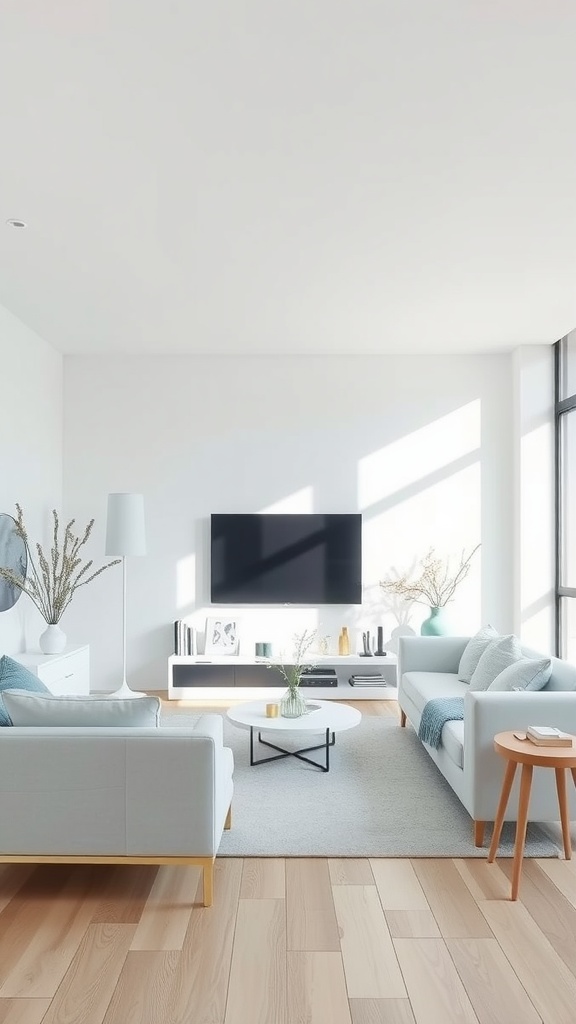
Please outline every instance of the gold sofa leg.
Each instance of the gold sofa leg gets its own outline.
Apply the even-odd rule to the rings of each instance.
[[[406,718],[406,714],[401,708],[400,713],[400,723],[401,727],[405,727],[406,726],[407,716]]]
[[[230,805],[226,818],[224,825],[224,830],[230,830],[232,826],[232,805]]]

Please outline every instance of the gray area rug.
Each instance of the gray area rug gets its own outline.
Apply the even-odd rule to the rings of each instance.
[[[487,846],[479,850],[473,844],[471,819],[420,743],[412,728],[401,729],[392,717],[363,716],[360,726],[339,734],[330,753],[330,771],[326,774],[291,757],[254,768],[249,766],[249,731],[231,725],[224,715],[224,743],[233,749],[235,763],[232,831],[224,833],[218,856],[416,857],[487,857]],[[559,849],[538,825],[529,824],[525,857],[558,857]],[[199,714],[163,706],[162,724],[168,726],[197,720]],[[499,857],[513,856],[515,825],[504,825]],[[256,758],[275,753],[265,748],[255,751]],[[490,826],[486,826],[487,844],[490,838]],[[322,758],[323,750],[309,756]]]

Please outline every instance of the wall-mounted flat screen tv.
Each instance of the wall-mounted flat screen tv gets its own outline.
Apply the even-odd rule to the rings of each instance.
[[[211,519],[211,599],[213,603],[244,604],[361,604],[362,598],[362,514],[212,514]]]

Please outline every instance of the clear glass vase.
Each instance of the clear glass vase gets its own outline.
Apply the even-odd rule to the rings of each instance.
[[[281,716],[289,718],[297,718],[307,713],[307,704],[298,687],[290,687],[283,696],[280,703],[281,707]]]

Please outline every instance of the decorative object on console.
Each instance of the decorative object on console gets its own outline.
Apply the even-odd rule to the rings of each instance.
[[[255,642],[255,656],[257,657],[272,658],[272,642]]]
[[[0,517],[0,565],[10,570],[21,579],[25,579],[27,570],[27,546],[22,536],[18,530],[18,525],[16,521],[11,515],[3,513]],[[15,583],[0,576],[0,612],[11,609],[17,602],[22,593],[22,588]]]
[[[341,630],[338,640],[338,654],[341,656],[346,656],[350,654],[350,642],[349,638],[348,627],[344,626]]]
[[[366,657],[372,657],[373,655],[370,644],[370,632],[365,630],[362,634],[363,644],[363,651],[361,652],[361,656]]]
[[[288,684],[288,689],[282,698],[280,704],[282,716],[290,718],[300,717],[308,712],[306,701],[300,691],[300,684],[304,670],[304,662],[306,655],[312,646],[316,638],[317,630],[304,630],[303,632],[294,636],[294,653],[291,662],[287,665],[282,661],[273,663]]]
[[[329,647],[330,635],[325,635],[321,637],[320,636],[318,644],[320,655],[328,655],[329,651]]]
[[[377,630],[377,648],[375,652],[376,656],[385,656],[386,652],[383,645],[384,644],[383,627],[378,625]]]
[[[108,497],[106,542],[106,555],[120,555],[123,567],[123,684],[109,696],[115,698],[143,697],[143,694],[132,690],[128,685],[126,675],[127,651],[127,573],[126,560],[128,556],[141,556],[146,554],[145,528],[143,495],[134,493],[110,493]]]
[[[204,653],[215,655],[237,655],[239,652],[239,641],[238,624],[236,620],[226,619],[222,617],[216,618],[208,618],[206,621],[206,629]]]
[[[95,519],[90,520],[81,537],[73,533],[74,519],[70,520],[65,527],[63,541],[60,537],[60,523],[58,513],[53,509],[53,543],[47,557],[41,545],[36,543],[36,560],[32,553],[23,519],[23,509],[16,503],[17,518],[14,522],[16,533],[25,546],[27,557],[24,573],[9,566],[0,567],[0,578],[18,588],[30,598],[46,623],[47,628],[40,638],[40,647],[44,654],[59,654],[66,646],[66,636],[58,625],[76,590],[90,582],[108,568],[116,564],[118,560],[107,563],[94,572],[90,572],[93,565],[92,559],[83,564],[79,553],[90,537]]]
[[[421,628],[421,635],[446,635],[448,630],[440,610],[453,599],[456,589],[469,573],[472,558],[481,545],[477,544],[468,555],[462,550],[459,563],[455,570],[451,571],[450,558],[442,559],[435,556],[434,548],[430,549],[420,562],[420,574],[414,579],[410,579],[411,572],[403,572],[396,579],[388,577],[380,581],[380,586],[387,592],[403,596],[405,600],[428,605],[431,613],[423,622]]]

